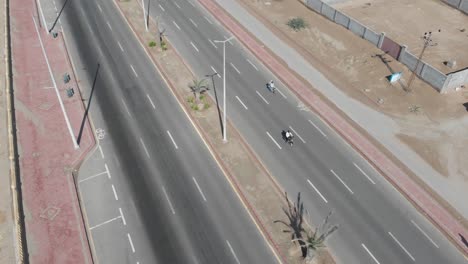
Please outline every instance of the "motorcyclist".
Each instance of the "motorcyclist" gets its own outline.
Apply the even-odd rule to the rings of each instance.
[[[274,93],[276,89],[275,86],[274,82],[275,81],[271,80],[270,81],[268,84],[269,87],[272,92]]]
[[[292,132],[289,131],[291,130],[287,130],[286,135],[285,133],[286,138],[288,141],[292,140],[293,136]]]

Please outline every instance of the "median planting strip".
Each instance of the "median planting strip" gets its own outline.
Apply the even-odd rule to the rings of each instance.
[[[278,186],[265,168],[232,125],[228,123],[230,133],[227,144],[223,142],[220,130],[219,118],[215,102],[209,97],[204,101],[209,107],[204,106],[198,110],[194,110],[192,99],[193,93],[188,86],[196,77],[191,70],[175,50],[164,40],[164,48],[147,46],[157,35],[157,27],[152,20],[147,33],[143,21],[142,9],[136,1],[115,1],[126,20],[160,73],[165,80],[197,131],[202,137],[210,152],[217,161],[238,196],[261,233],[268,243],[279,261],[285,263],[299,263],[303,261],[299,247],[291,242],[290,237],[283,232],[284,227],[273,222],[277,220],[287,220],[282,208],[287,206],[283,191]],[[315,263],[335,263],[327,249],[321,249],[315,253]]]

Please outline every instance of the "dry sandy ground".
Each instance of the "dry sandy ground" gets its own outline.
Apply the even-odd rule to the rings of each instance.
[[[433,40],[439,45],[428,48],[424,55],[424,61],[426,61],[444,73],[447,73],[468,67],[468,16],[463,13],[439,0],[348,0],[336,4],[332,4],[332,6],[353,18],[377,32],[384,32],[391,38],[401,44],[407,45],[410,52],[418,56],[422,49],[423,43],[421,38],[424,33],[430,31],[435,32],[440,29],[442,32],[433,34]],[[457,63],[456,67],[452,69],[442,63],[449,60],[455,60]]]
[[[438,94],[432,87],[416,78],[411,88],[413,92],[409,93],[403,91],[403,85],[407,83],[410,73],[405,66],[385,55],[382,59],[375,55],[383,53],[374,46],[305,7],[300,0],[237,0],[242,3],[275,33],[295,49],[348,96],[374,110],[382,117],[378,122],[366,124],[363,128],[374,131],[372,135],[379,135],[377,139],[394,153],[405,147],[404,154],[396,157],[403,162],[416,162],[409,164],[423,167],[411,169],[425,182],[451,203],[458,201],[458,209],[467,219],[468,206],[460,197],[468,197],[468,164],[465,160],[468,154],[468,109],[462,105],[468,101],[468,89],[445,95]],[[303,17],[309,26],[301,32],[294,32],[285,25],[291,17]],[[444,5],[438,5],[432,0],[414,0],[414,6],[420,2],[430,2],[420,5],[426,9],[432,3],[435,12],[440,9],[451,13],[452,9]],[[391,86],[384,77],[392,72],[403,71],[403,76],[401,82]],[[385,10],[380,0],[371,1],[371,7],[380,5],[383,14]],[[391,8],[399,2],[411,2],[404,0],[386,1]],[[412,23],[411,30],[418,32],[417,23]],[[462,56],[468,64],[468,49],[465,48],[466,55]],[[459,12],[453,11],[454,18]],[[468,30],[468,21],[464,23]],[[363,117],[371,113],[362,113]],[[456,31],[446,31],[459,34]]]

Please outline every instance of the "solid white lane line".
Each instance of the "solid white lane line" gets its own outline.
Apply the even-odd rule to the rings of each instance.
[[[120,42],[118,40],[118,45],[122,52],[124,52],[124,50]]]
[[[173,3],[177,6],[177,8],[181,9],[180,5],[176,4],[178,3],[174,1]]]
[[[178,149],[178,147],[169,130],[167,130],[167,134],[168,134],[176,149]]]
[[[148,158],[150,158],[150,156],[145,144],[142,138],[140,138],[140,141]]]
[[[397,239],[391,232],[388,232],[388,233],[394,240],[406,253],[414,262],[415,260],[415,259],[408,251]]]
[[[214,24],[209,20],[211,19],[208,19],[205,15],[204,18],[209,24]]]
[[[189,20],[194,26],[198,28],[198,26],[193,20],[189,18]]]
[[[89,228],[89,230],[92,230],[103,225],[107,224],[120,218],[122,217],[119,216],[117,217],[116,217],[101,223]]]
[[[101,11],[99,12],[103,12],[101,6],[100,7],[99,3],[97,3],[98,9]]]
[[[178,24],[174,21],[172,21],[175,26],[180,30],[181,30],[181,29]]]
[[[368,180],[373,184],[375,184],[375,183],[362,169],[355,163],[353,163],[356,168],[364,175],[365,175]]]
[[[411,221],[416,228],[422,233],[423,233],[423,234],[436,248],[440,248],[439,247],[429,236],[430,235],[428,235],[412,220]]]
[[[300,140],[304,143],[306,143],[306,141],[293,129],[290,125],[289,127],[294,133],[294,134],[298,136]]]
[[[213,66],[210,66],[212,70],[216,73],[219,78],[221,78],[221,76],[216,70]]]
[[[254,68],[255,68],[255,70],[259,71],[257,67],[248,59],[246,59],[249,64]]]
[[[366,244],[361,244],[362,246],[372,258],[377,264],[381,264],[380,263],[374,256],[370,251],[365,245]]]
[[[317,126],[310,120],[308,120],[321,134],[325,137],[327,137],[327,135]]]
[[[106,21],[107,24],[111,31],[112,31],[112,28],[109,22]]]
[[[96,174],[92,176],[86,178],[79,181],[79,183],[82,183],[83,182],[99,176],[103,174],[105,174],[108,172],[103,172]]]
[[[205,196],[200,187],[197,181],[194,177],[192,177],[195,184],[202,197],[205,202],[207,201]]]
[[[126,226],[126,221],[121,208],[119,208],[120,215],[122,219],[124,226]]]
[[[270,104],[269,103],[257,90],[256,93],[262,98],[260,99],[264,99],[263,100],[266,104]]]
[[[217,46],[215,45],[216,44],[211,41],[213,40],[208,39],[212,46],[216,48],[217,50]]]
[[[174,207],[173,207],[168,195],[164,187],[162,187],[163,191],[164,194],[166,198],[171,210],[174,215],[175,213]]]
[[[190,43],[194,49],[198,52],[200,51],[198,49],[193,42],[190,42]]]
[[[248,110],[247,106],[244,104],[238,96],[236,96],[237,99],[242,105],[246,110]]]
[[[116,190],[113,184],[112,185],[111,184],[114,195],[115,199],[116,200],[118,201],[118,198]]]
[[[101,145],[98,145],[99,150],[102,158],[103,160],[105,158]]]
[[[310,180],[307,180],[307,181],[312,187],[319,195],[325,202],[325,203],[329,203],[328,202],[326,199],[321,193]]]
[[[105,166],[108,176],[108,178],[111,179],[111,175],[107,165],[105,162]]]
[[[233,70],[237,71],[238,74],[242,74],[240,72],[235,65],[231,62],[230,65],[235,69]]]
[[[233,256],[238,264],[240,264],[240,262],[236,254],[228,240],[226,240],[226,242],[230,250],[233,255]]]
[[[332,175],[333,173],[335,177],[346,187],[351,194],[355,194],[354,193],[342,179],[331,169],[330,171],[332,172]]]
[[[128,240],[132,249],[132,252],[135,253],[135,249],[130,235],[131,234],[127,233]]]
[[[138,75],[136,71],[133,66],[134,65],[130,65],[132,70],[134,73],[137,78],[138,76]]]
[[[276,141],[270,134],[268,131],[266,132],[267,134],[270,138],[276,145],[279,149],[283,149],[281,147]]]
[[[154,104],[152,100],[148,94],[147,93],[147,97],[151,104],[154,109],[156,109]]]
[[[165,11],[165,9],[159,4],[158,4],[160,9],[163,11]]]

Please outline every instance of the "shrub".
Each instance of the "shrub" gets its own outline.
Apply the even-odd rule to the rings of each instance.
[[[161,44],[161,49],[164,51],[168,49],[167,44],[165,41],[162,41]]]
[[[206,97],[204,95],[200,95],[199,99],[202,100]]]
[[[205,103],[204,105],[204,109],[208,109],[210,106],[210,104],[209,103]]]
[[[192,103],[194,102],[194,97],[190,96],[189,98],[188,96],[187,102]]]
[[[298,17],[290,19],[287,23],[287,25],[295,31],[299,31],[305,28],[307,25],[303,18],[299,17]]]
[[[157,45],[155,41],[150,41],[149,43],[149,47],[155,47]]]

